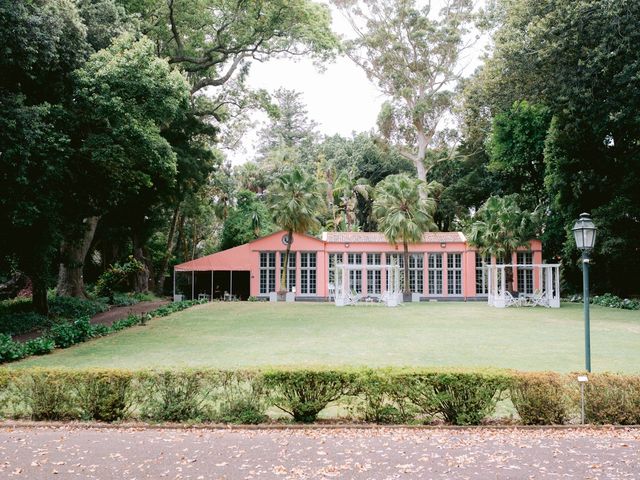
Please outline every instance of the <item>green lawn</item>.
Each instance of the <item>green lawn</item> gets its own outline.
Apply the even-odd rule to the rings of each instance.
[[[331,304],[298,303],[294,304],[243,303],[214,303],[195,307],[171,316],[152,320],[147,326],[137,327],[42,357],[36,357],[20,362],[15,366],[116,367],[126,368],[182,366],[239,367],[278,365],[456,366],[491,366],[530,370],[576,371],[584,368],[582,307],[578,304],[563,305],[561,309],[528,308],[494,309],[483,303],[431,303],[409,304],[393,309],[380,306],[335,307]],[[592,310],[592,365],[594,371],[640,372],[640,313],[594,306]]]

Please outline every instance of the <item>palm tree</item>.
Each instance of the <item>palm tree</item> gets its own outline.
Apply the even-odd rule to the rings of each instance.
[[[435,186],[405,174],[396,174],[387,177],[376,185],[373,206],[373,214],[386,238],[390,243],[395,244],[402,242],[404,249],[404,294],[410,294],[409,277],[409,259],[408,244],[420,242],[425,232],[437,229],[432,218],[437,204],[431,195]]]
[[[315,227],[319,226],[318,216],[324,206],[324,202],[318,182],[314,177],[307,174],[295,166],[277,177],[268,194],[268,203],[272,212],[274,223],[287,232],[287,241],[284,261],[282,270],[279,295],[283,295],[288,291],[287,276],[290,250],[294,233],[305,233]]]
[[[517,249],[528,245],[531,238],[535,237],[540,223],[538,211],[530,212],[519,208],[517,195],[510,195],[504,197],[492,196],[479,208],[472,221],[466,229],[466,233],[470,244],[478,248],[479,252],[483,256],[487,254],[499,258],[503,258],[506,264],[511,263],[512,255]],[[513,286],[513,268],[509,268],[505,273],[506,277],[506,284],[510,290]]]
[[[367,180],[363,178],[357,179],[352,171],[341,171],[337,176],[332,186],[332,193],[334,209],[333,215],[334,229],[338,230],[338,226],[343,226],[346,231],[353,231],[357,226],[356,212],[358,204],[358,196],[362,197],[365,201],[369,199],[372,189]]]

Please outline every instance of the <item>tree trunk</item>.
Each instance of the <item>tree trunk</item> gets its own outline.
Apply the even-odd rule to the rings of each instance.
[[[427,173],[424,162],[426,157],[428,142],[425,136],[419,131],[417,137],[418,147],[418,151],[415,159],[414,164],[416,168],[418,179],[426,182],[426,173]]]
[[[513,284],[514,276],[514,267],[505,267],[505,281],[506,289],[510,292],[514,292],[514,282]],[[504,259],[505,265],[512,264],[512,252],[507,252]]]
[[[409,282],[409,259],[408,244],[405,240],[403,243],[404,251],[404,283],[403,294],[410,294],[411,292]]]
[[[287,276],[289,264],[289,258],[290,250],[292,242],[292,237],[293,233],[291,229],[287,232],[288,240],[285,252],[285,256],[281,270],[281,275],[280,288],[278,293],[280,297],[285,298],[287,291],[288,293],[287,282]]]
[[[61,253],[62,261],[59,266],[59,272],[56,293],[59,296],[68,296],[73,297],[86,298],[86,295],[83,278],[83,268],[86,257],[93,240],[100,216],[93,216],[84,219],[83,223],[84,231],[82,237],[76,241],[72,242],[65,240],[61,246]]]
[[[32,304],[35,312],[42,315],[47,316],[49,312],[47,294],[47,286],[45,281],[41,278],[37,276],[31,276],[32,286]]]
[[[140,239],[140,235],[134,231],[132,240],[133,242],[133,255],[136,260],[140,261],[143,266],[142,270],[136,273],[134,277],[134,291],[137,293],[144,293],[149,291],[149,272],[146,259],[144,253],[143,245]]]
[[[173,242],[179,219],[179,204],[174,210],[166,245],[166,250],[159,269],[155,277],[155,290],[156,294],[161,295],[164,293],[165,276],[168,264],[173,248]]]

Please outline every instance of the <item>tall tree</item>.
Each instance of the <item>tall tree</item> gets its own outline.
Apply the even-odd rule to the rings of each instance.
[[[65,241],[62,249],[63,255],[57,293],[78,296],[83,296],[82,267],[100,216],[119,209],[131,217],[135,211],[140,213],[136,221],[141,222],[160,194],[174,185],[176,174],[176,154],[161,133],[161,129],[171,123],[178,113],[189,110],[189,92],[187,83],[180,73],[171,69],[166,61],[155,56],[153,44],[147,39],[136,40],[130,35],[125,35],[108,48],[95,53],[76,74],[75,114],[78,119],[78,147],[70,164],[73,179],[70,186],[74,193],[67,202],[70,230],[78,224],[81,234],[80,241]]]
[[[373,190],[368,181],[363,178],[355,178],[354,171],[347,171],[343,170],[335,175],[335,181],[329,185],[332,195],[331,207],[333,220],[333,228],[337,231],[353,231],[359,228],[357,215],[358,211],[358,202],[361,197],[364,201],[369,200]]]
[[[317,140],[317,123],[308,117],[307,107],[301,99],[302,93],[294,90],[279,88],[273,94],[275,102],[268,124],[259,132],[259,143],[258,152],[261,158],[268,156],[269,152],[278,148],[299,149],[307,148]]]
[[[249,1],[227,0],[119,0],[129,12],[140,15],[142,23],[142,31],[155,41],[157,53],[189,74],[194,93],[209,87],[220,87],[245,70],[251,60],[263,61],[278,55],[310,55],[322,59],[332,55],[339,44],[331,29],[330,12],[326,6],[307,0],[257,0]],[[215,105],[213,111],[222,111],[233,104],[214,94],[220,102]]]
[[[537,212],[529,212],[520,208],[517,194],[508,196],[502,197],[491,196],[478,211],[467,228],[467,237],[471,245],[475,246],[483,256],[487,254],[501,260],[510,265],[513,253],[519,248],[527,246],[530,240],[537,236],[539,227],[539,217]],[[508,268],[506,272],[506,285],[509,290],[513,290],[513,268]]]
[[[268,198],[268,205],[271,210],[275,225],[287,232],[287,242],[284,260],[285,267],[281,269],[280,295],[284,295],[288,290],[287,275],[291,245],[294,240],[294,234],[302,234],[320,226],[318,218],[325,206],[318,181],[312,176],[306,173],[298,167],[294,167],[278,177],[272,186]]]
[[[31,278],[33,287],[33,305],[38,312],[46,314],[48,309],[46,292],[56,248],[63,229],[64,198],[69,194],[67,187],[69,176],[67,161],[71,155],[70,116],[65,106],[73,91],[73,71],[83,63],[90,52],[90,47],[86,40],[86,31],[75,3],[67,0],[35,1],[15,0],[0,0],[0,130],[0,181],[2,188],[0,195],[0,251]]]
[[[628,294],[636,290],[635,273],[640,267],[640,261],[635,249],[636,240],[640,235],[640,221],[635,213],[640,209],[637,179],[640,175],[640,157],[637,140],[640,136],[640,122],[636,113],[640,108],[638,81],[640,69],[640,53],[636,47],[640,40],[637,23],[640,13],[640,3],[627,0],[611,2],[606,0],[504,0],[499,3],[499,27],[494,35],[495,51],[486,62],[477,78],[478,91],[483,99],[483,110],[493,117],[508,112],[515,101],[527,100],[531,104],[544,105],[553,119],[549,126],[544,153],[546,192],[550,206],[543,238],[547,257],[563,256],[566,278],[579,287],[578,253],[570,234],[570,226],[582,211],[590,211],[602,234],[594,252],[594,283],[597,290]]]
[[[525,101],[514,103],[513,107],[507,112],[498,114],[493,121],[493,128],[488,144],[490,159],[488,167],[502,176],[505,187],[504,194],[520,193],[520,202],[527,208],[534,209],[543,203],[547,204],[544,183],[545,170],[544,155],[545,142],[551,118],[550,109],[541,105],[532,105]]]
[[[270,217],[270,213],[263,201],[260,201],[255,193],[244,190],[237,193],[237,205],[231,212],[225,221],[220,238],[220,249],[222,250],[241,245],[273,232],[276,229]]]
[[[450,151],[452,131],[444,128],[443,121],[451,109],[453,100],[452,89],[461,74],[458,64],[462,52],[472,44],[467,35],[473,16],[473,2],[469,0],[446,0],[439,12],[434,14],[431,1],[419,8],[414,0],[333,0],[350,22],[357,38],[347,42],[347,52],[350,58],[365,71],[367,75],[389,99],[383,106],[379,118],[379,127],[381,134],[399,149],[400,153],[414,164],[419,179],[426,181],[428,171],[434,166],[428,159],[442,159],[450,156],[428,156],[429,149]]]
[[[436,229],[433,219],[436,203],[431,194],[432,186],[421,180],[413,178],[406,174],[398,174],[389,176],[376,185],[373,207],[373,213],[378,222],[379,228],[390,243],[395,244],[402,241],[404,256],[404,294],[411,293],[409,283],[409,257],[408,244],[422,241],[423,233]]]

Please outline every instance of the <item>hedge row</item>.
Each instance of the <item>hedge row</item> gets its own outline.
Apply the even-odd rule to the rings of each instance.
[[[341,420],[376,423],[426,423],[443,422],[456,425],[474,425],[494,421],[514,422],[512,417],[496,419],[496,403],[511,401],[521,423],[538,425],[573,423],[578,418],[580,395],[575,376],[552,373],[526,373],[506,371],[454,371],[389,369],[383,370],[342,370],[308,369],[250,371],[192,370],[136,371],[97,369],[79,370],[30,369],[26,370],[0,369],[0,412],[4,417],[40,420],[95,420],[109,422],[133,419],[180,422],[214,422],[254,424],[285,418],[289,421],[313,422],[329,405]],[[586,388],[586,417],[590,424],[640,424],[640,376],[624,376],[608,374],[592,374]]]
[[[144,325],[146,321],[154,317],[165,316],[203,302],[194,300],[171,303],[143,315],[132,315],[116,321],[110,326],[98,324],[92,326],[89,316],[84,316],[72,321],[54,324],[41,336],[23,343],[12,340],[11,336],[4,334],[0,334],[0,363],[16,361],[34,355],[41,355],[49,353],[56,348],[67,348],[75,344],[81,343],[89,339],[107,335],[135,325]]]

